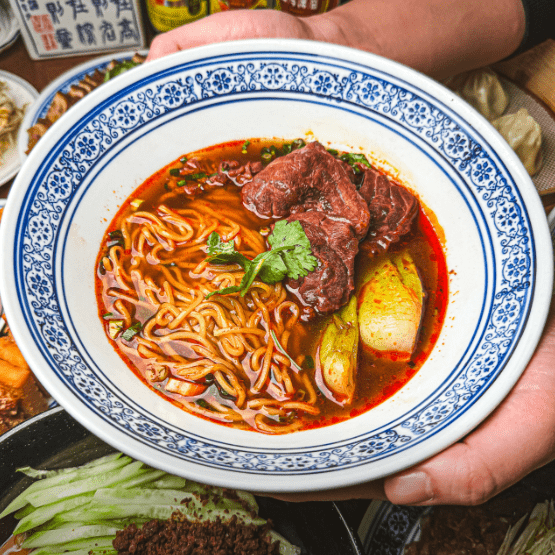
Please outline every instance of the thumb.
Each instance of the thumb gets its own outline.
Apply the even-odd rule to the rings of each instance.
[[[501,491],[512,485],[540,466],[547,463],[552,457],[523,443],[523,450],[519,448],[515,441],[508,438],[499,447],[486,450],[465,442],[456,444],[441,454],[410,470],[386,479],[384,489],[387,497],[393,504],[410,505],[431,505],[442,504],[475,505],[483,503]]]

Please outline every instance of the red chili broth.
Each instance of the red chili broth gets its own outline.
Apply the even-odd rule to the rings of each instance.
[[[413,232],[391,247],[390,252],[398,252],[408,247],[419,270],[426,294],[425,303],[417,348],[410,361],[393,361],[384,356],[369,353],[361,348],[359,352],[359,363],[357,375],[357,390],[353,404],[345,408],[332,401],[325,402],[322,414],[318,416],[306,416],[303,429],[313,429],[340,422],[361,414],[381,404],[401,389],[416,374],[428,357],[438,338],[444,321],[447,305],[449,276],[447,270],[441,229],[434,215],[422,203]],[[186,156],[206,158],[238,159],[241,163],[250,160],[259,160],[258,155],[262,146],[279,145],[278,141],[250,139],[249,153],[245,155],[241,152],[244,140],[214,146]],[[108,227],[107,233],[119,229],[118,221],[128,211],[131,200],[139,198],[150,204],[157,194],[164,193],[169,169],[176,166],[177,159],[146,180],[123,205]],[[163,392],[149,384],[136,362],[128,359],[121,350],[117,343],[111,340],[117,352],[135,375],[160,396],[179,407],[180,403],[176,397]],[[310,340],[295,346],[299,351],[315,353],[322,328],[326,320],[322,318],[317,318],[311,323],[312,329]],[[101,280],[97,279],[96,295],[101,319],[107,308],[104,301]],[[244,210],[247,218],[262,227],[269,223]],[[365,264],[362,251],[357,260],[357,272]],[[321,392],[323,396],[330,397],[324,386]],[[97,263],[97,267],[104,251],[102,246]],[[240,190],[237,186],[237,194],[240,199]],[[294,359],[297,353],[290,353]],[[295,301],[300,301],[292,296]]]

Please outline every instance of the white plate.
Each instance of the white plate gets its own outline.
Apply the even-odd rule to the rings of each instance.
[[[9,93],[14,103],[20,108],[27,105],[27,110],[30,109],[34,101],[38,96],[36,89],[26,81],[11,73],[0,70],[0,81],[7,82],[9,89]],[[17,173],[21,165],[18,149],[19,137],[19,131],[13,145],[4,152],[0,166],[0,185],[4,184],[14,177]]]
[[[553,280],[553,260],[549,228],[537,191],[516,155],[485,119],[444,87],[413,70],[365,52],[311,41],[258,40],[219,44],[188,50],[143,65],[96,89],[59,120],[29,156],[12,189],[0,233],[1,293],[16,341],[41,382],[68,412],[102,439],[146,463],[204,482],[258,491],[317,490],[355,484],[396,472],[435,454],[468,433],[498,405],[522,373],[537,344],[547,316]],[[435,214],[443,228],[450,279],[447,319],[434,349],[421,370],[395,395],[366,413],[329,427],[276,436],[226,428],[179,410],[136,379],[108,342],[98,315],[94,285],[96,256],[106,227],[123,201],[150,175],[184,153],[215,144],[253,137],[282,137],[288,140],[309,135],[338,148],[360,148],[374,159],[385,160]]]
[[[130,59],[137,52],[146,56],[148,52],[147,50],[132,50],[134,51],[119,53],[114,53],[95,58],[78,65],[65,72],[51,82],[41,92],[35,103],[26,113],[18,135],[18,149],[21,160],[25,160],[28,147],[28,135],[27,130],[37,123],[40,118],[44,118],[47,115],[48,109],[55,95],[58,91],[67,93],[72,85],[78,85],[80,81],[97,70],[101,71],[105,69],[108,64],[114,60],[122,61]]]
[[[0,318],[0,336],[5,327],[5,322],[3,318]],[[0,210],[4,207],[6,203],[6,199],[0,199]],[[3,308],[1,302],[1,298],[0,300],[0,316],[3,315]]]

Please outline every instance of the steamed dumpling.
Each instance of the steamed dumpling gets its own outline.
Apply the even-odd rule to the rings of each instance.
[[[519,157],[527,171],[531,176],[538,172],[542,163],[542,136],[540,126],[528,112],[525,108],[522,108],[515,113],[505,115],[493,121],[492,124],[500,133]]]
[[[509,98],[496,74],[488,68],[482,68],[457,75],[446,80],[444,84],[469,103],[485,117],[490,121],[497,118],[503,114],[507,107],[509,102]]]

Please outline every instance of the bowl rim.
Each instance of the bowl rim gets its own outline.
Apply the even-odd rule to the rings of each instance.
[[[489,145],[504,165],[510,165],[512,173],[519,186],[518,194],[526,196],[526,209],[533,216],[544,212],[535,188],[517,158],[493,128],[471,108],[438,83],[409,68],[372,54],[334,45],[304,41],[277,39],[257,39],[206,46],[180,52],[144,65],[93,91],[77,104],[81,108],[69,112],[51,128],[49,137],[57,136],[69,130],[79,119],[79,114],[87,113],[115,93],[152,79],[182,64],[194,64],[201,60],[232,57],[260,52],[270,54],[291,52],[295,55],[315,60],[329,58],[391,74],[396,82],[407,82],[431,95],[436,94],[442,104],[451,104],[453,112],[461,119],[467,120],[476,133],[487,137]],[[546,320],[549,303],[539,303],[537,296],[551,289],[553,269],[552,261],[539,260],[538,265],[542,267],[534,284],[534,301],[527,316],[536,325],[526,327],[522,332],[527,341],[520,341],[511,356],[511,361],[519,367],[501,380],[497,379],[477,402],[473,411],[467,411],[457,419],[457,434],[448,438],[443,434],[442,441],[420,445],[419,452],[410,459],[376,467],[370,472],[367,464],[359,474],[340,475],[329,469],[308,481],[303,476],[261,477],[241,473],[230,476],[212,468],[212,483],[242,487],[247,483],[261,491],[310,491],[357,484],[370,479],[379,478],[412,465],[431,456],[465,435],[480,423],[507,394],[523,371],[535,348]],[[77,419],[101,438],[136,457],[145,460],[144,446],[125,444],[123,435],[118,431],[104,428],[101,419],[91,414],[83,415],[71,396],[59,389],[55,379],[49,379],[41,370],[41,360],[28,342],[28,333],[23,324],[19,323],[20,313],[16,295],[5,294],[17,288],[12,275],[13,263],[8,270],[6,262],[15,253],[9,248],[2,250],[2,290],[9,318],[14,317],[14,335],[40,377],[44,378],[47,389],[60,394],[59,402]],[[15,214],[24,199],[26,182],[25,172],[21,172],[14,185],[15,195],[10,195],[7,207],[9,225],[3,225],[0,234],[2,243],[9,241],[17,223]],[[538,246],[545,255],[548,235],[547,222],[528,216]],[[29,172],[51,147],[39,143],[30,155],[24,169]],[[166,469],[170,462],[157,460],[152,453],[148,453],[147,461]],[[201,466],[197,469],[185,468],[182,472],[197,480],[200,470],[207,470]]]

